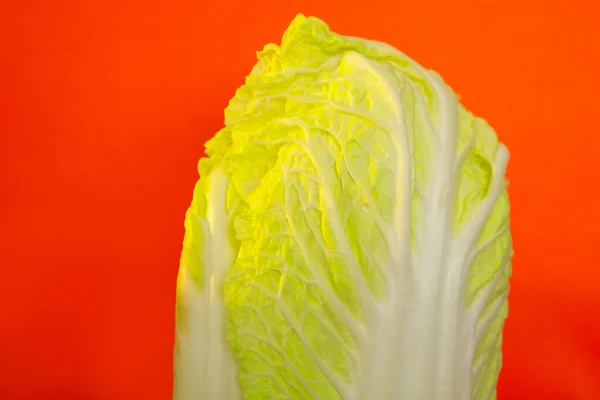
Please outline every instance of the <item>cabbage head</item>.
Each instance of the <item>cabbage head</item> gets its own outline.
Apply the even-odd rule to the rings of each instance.
[[[303,399],[332,400],[443,400],[494,399],[502,360],[502,333],[507,310],[512,251],[505,174],[509,153],[488,123],[467,111],[439,75],[386,44],[333,33],[323,21],[298,14],[285,33],[281,45],[268,44],[258,54],[258,61],[225,110],[225,127],[206,143],[206,157],[199,162],[199,177],[185,221],[185,235],[177,284],[174,400]]]

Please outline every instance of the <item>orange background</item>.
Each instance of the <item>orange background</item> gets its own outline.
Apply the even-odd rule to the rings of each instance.
[[[509,173],[513,210],[512,219],[516,253],[510,314],[505,333],[505,362],[499,386],[499,399],[600,399],[600,189],[600,100],[600,14],[597,2],[582,0],[559,1],[539,0],[368,1],[354,3],[338,1],[257,0],[222,3],[208,0],[152,1],[13,0],[0,4],[0,305],[0,399],[146,400],[171,398],[175,282],[183,233],[183,220],[197,176],[196,164],[203,151],[203,142],[223,125],[223,109],[255,62],[255,52],[267,42],[278,41],[296,12],[319,16],[338,32],[386,41],[443,75],[471,110],[489,120],[512,152]]]

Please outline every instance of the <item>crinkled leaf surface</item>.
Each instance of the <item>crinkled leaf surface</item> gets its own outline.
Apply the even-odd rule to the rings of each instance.
[[[200,162],[200,176],[186,220],[186,232],[178,280],[174,400],[296,399],[425,400],[494,399],[501,362],[502,329],[506,315],[512,252],[505,175],[508,152],[486,121],[470,114],[440,77],[386,44],[333,34],[323,21],[298,15],[285,33],[281,45],[268,45],[258,55],[258,62],[225,111],[226,127],[207,143],[207,158]]]

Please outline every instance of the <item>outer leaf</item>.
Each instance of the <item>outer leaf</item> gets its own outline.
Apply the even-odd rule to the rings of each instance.
[[[186,232],[177,283],[177,301],[176,314],[177,320],[174,368],[175,375],[173,399],[178,400],[209,399],[239,399],[241,394],[236,376],[238,367],[226,342],[226,316],[224,304],[222,282],[227,271],[231,266],[238,248],[234,238],[232,218],[239,203],[239,197],[229,183],[230,179],[217,161],[230,144],[227,132],[223,131],[206,147],[212,160],[203,160],[200,164],[201,178],[195,187],[193,203],[187,213],[185,224]]]

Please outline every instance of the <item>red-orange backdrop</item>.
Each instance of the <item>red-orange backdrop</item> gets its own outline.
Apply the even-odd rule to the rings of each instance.
[[[440,72],[472,111],[488,119],[512,152],[509,170],[515,250],[513,288],[504,344],[505,361],[499,387],[499,399],[600,400],[600,217],[598,197],[600,147],[599,8],[593,1],[506,0],[402,1],[261,0],[229,2],[202,0],[159,1],[149,0],[19,0],[0,4],[0,399],[129,400],[170,399],[175,282],[183,233],[183,220],[197,175],[196,164],[203,151],[203,142],[222,126],[222,111],[255,62],[255,51],[268,42],[277,41],[297,11],[323,18],[335,31],[387,41],[427,66]]]

